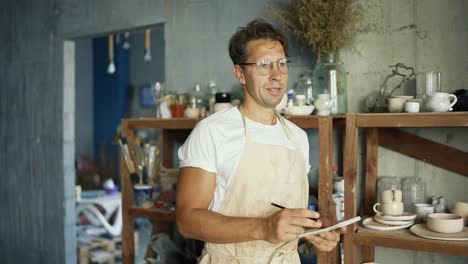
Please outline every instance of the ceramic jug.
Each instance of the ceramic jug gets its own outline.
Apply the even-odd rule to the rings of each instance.
[[[432,200],[432,204],[434,207],[434,213],[445,213],[446,211],[446,204],[447,202],[445,197],[441,196],[439,197],[433,197]]]
[[[425,107],[426,111],[433,112],[443,112],[452,111],[453,104],[454,106],[457,101],[457,97],[455,95],[446,93],[439,92],[435,92],[435,93],[428,95],[428,96],[425,103]],[[450,98],[453,98],[452,102],[451,103]]]
[[[317,97],[317,98],[314,103],[315,107],[317,110],[317,115],[324,116],[329,115],[331,110],[333,106],[333,100],[331,99],[329,94],[319,94]]]

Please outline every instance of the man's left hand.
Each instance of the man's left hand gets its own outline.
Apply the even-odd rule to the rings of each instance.
[[[333,250],[336,246],[340,240],[340,234],[345,232],[346,231],[346,227],[341,227],[341,228],[328,232],[322,233],[317,235],[313,235],[305,237],[305,239],[312,243],[318,251],[323,251],[328,252]]]

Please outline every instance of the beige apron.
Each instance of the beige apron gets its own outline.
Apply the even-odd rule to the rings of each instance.
[[[295,151],[283,146],[264,144],[252,142],[246,128],[245,116],[241,110],[246,136],[245,146],[235,173],[220,208],[219,213],[227,216],[240,217],[267,217],[279,210],[271,205],[272,202],[291,208],[306,208],[308,201],[308,182],[304,159],[300,147],[293,133],[287,126],[283,117],[278,116],[287,136],[295,145]],[[263,240],[246,242],[218,244],[207,242],[199,259],[199,264],[216,264],[221,263],[225,264],[234,263],[238,264],[257,263],[268,264],[271,254],[276,253],[271,263],[301,263],[297,251],[297,240],[274,252],[281,244],[273,244]]]

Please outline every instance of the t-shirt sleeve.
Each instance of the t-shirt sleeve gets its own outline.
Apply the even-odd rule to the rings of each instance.
[[[185,142],[178,150],[179,166],[182,167],[196,167],[210,172],[217,173],[216,164],[216,147],[214,141],[213,136],[208,126],[202,122],[199,122],[196,126],[191,133]]]

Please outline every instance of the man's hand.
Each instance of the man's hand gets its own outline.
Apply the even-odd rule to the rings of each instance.
[[[318,251],[324,251],[328,252],[333,250],[336,246],[338,243],[340,239],[340,234],[346,232],[346,227],[341,227],[341,228],[333,230],[334,231],[322,233],[317,235],[313,235],[305,237],[305,239],[312,243]]]
[[[320,216],[317,212],[307,209],[282,209],[268,217],[264,219],[263,228],[263,239],[271,243],[277,243],[289,241],[296,239],[298,235],[303,234],[306,229],[317,228],[321,227],[321,222],[310,219],[311,218],[317,218]]]

